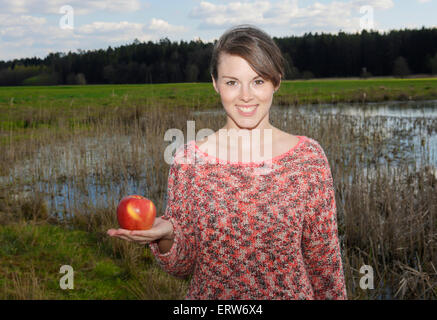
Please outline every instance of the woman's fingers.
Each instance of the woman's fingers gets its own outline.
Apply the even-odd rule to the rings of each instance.
[[[124,240],[131,241],[141,244],[147,244],[153,241],[155,241],[164,237],[168,234],[172,234],[172,227],[173,229],[172,223],[160,218],[156,218],[152,228],[147,230],[139,230],[115,229],[109,229],[107,232],[108,235],[112,237],[116,237]]]
[[[110,236],[114,236],[116,233],[117,232],[116,229],[109,229],[107,232],[108,235]]]
[[[138,242],[142,244],[152,242],[150,241],[156,240],[153,236],[153,231],[151,236],[149,231],[147,230],[138,230],[132,231],[124,229],[111,229],[107,231],[108,236],[117,237],[125,240]]]
[[[131,239],[130,239],[122,229],[109,229],[107,232],[108,235],[112,237],[116,237],[124,240],[131,241],[133,240]]]
[[[117,237],[124,240],[131,241],[129,242],[134,241],[128,237],[121,235],[117,235],[114,237]]]

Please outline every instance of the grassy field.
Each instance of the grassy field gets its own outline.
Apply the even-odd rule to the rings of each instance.
[[[149,250],[136,248],[119,242],[120,247],[118,252],[106,244],[106,240],[102,233],[73,230],[64,226],[60,226],[53,223],[29,221],[18,221],[0,226],[0,240],[2,244],[0,251],[0,299],[54,299],[58,300],[69,299],[79,300],[90,299],[180,299],[186,289],[186,284],[174,281],[160,270],[153,262],[153,258]],[[70,290],[60,290],[60,269],[61,265],[71,265],[74,269],[74,288]],[[133,260],[122,255],[128,251],[132,256],[143,257],[132,264]]]
[[[117,111],[121,108],[134,108],[138,106],[173,107],[185,107],[191,109],[204,109],[221,107],[219,96],[214,90],[211,83],[182,83],[178,84],[122,85],[51,86],[0,87],[0,129],[5,131],[23,128],[38,127],[55,127],[59,118],[67,118],[70,123],[83,122],[88,118],[100,118],[108,109]],[[372,102],[397,100],[401,101],[414,100],[430,100],[437,99],[437,78],[401,79],[385,78],[383,79],[351,80],[342,79],[333,80],[283,81],[280,89],[275,95],[273,103],[277,105],[294,105],[349,102]],[[0,133],[0,143],[5,141],[5,133]]]
[[[220,106],[219,98],[210,84],[194,84],[23,87],[0,87],[0,299],[179,299],[185,296],[189,279],[177,279],[163,272],[156,263],[148,248],[106,237],[106,230],[117,226],[115,208],[121,197],[128,193],[139,193],[153,200],[156,205],[158,214],[162,214],[169,166],[162,160],[166,143],[163,138],[168,128],[180,128],[186,136],[186,120],[196,120],[196,129],[209,128],[216,130],[224,125],[211,115],[193,116],[191,111]],[[358,126],[351,119],[325,115],[315,119],[294,114],[286,119],[272,118],[272,123],[286,131],[311,137],[319,141],[328,156],[335,184],[339,227],[348,295],[350,299],[435,299],[437,295],[437,201],[436,196],[437,182],[426,156],[427,136],[423,138],[423,157],[417,159],[418,171],[409,171],[407,159],[400,159],[395,171],[388,170],[390,163],[377,164],[374,159],[385,152],[384,134],[393,129],[383,121],[378,124],[366,122]],[[275,104],[285,106],[305,103],[437,99],[437,79],[372,79],[368,80],[337,80],[285,81],[275,97]],[[375,268],[375,291],[359,289],[360,267],[365,264]],[[75,290],[61,290],[59,267],[70,264],[75,269]],[[422,132],[434,132],[435,122],[417,121]],[[59,203],[55,208],[48,204],[57,199]]]
[[[147,101],[190,106],[207,107],[217,104],[217,95],[214,90],[211,83],[181,83],[179,84],[116,85],[57,86],[43,87],[34,86],[22,87],[0,87],[0,104],[4,105],[33,106],[67,106],[98,105],[102,106],[119,104],[127,98],[131,101]],[[437,98],[437,78],[402,79],[392,78],[382,79],[350,80],[345,79],[337,80],[327,80],[283,81],[280,89],[275,95],[275,104],[300,104],[326,102],[351,102],[397,100],[428,100]]]

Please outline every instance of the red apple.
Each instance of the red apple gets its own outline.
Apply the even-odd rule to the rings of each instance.
[[[131,230],[145,230],[150,229],[153,225],[156,215],[156,207],[152,201],[142,196],[138,195],[130,195],[123,198],[120,202],[117,208],[117,216],[120,227],[124,229]]]

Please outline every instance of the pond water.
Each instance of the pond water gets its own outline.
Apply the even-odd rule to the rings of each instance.
[[[303,114],[309,115],[324,114],[338,114],[361,117],[368,116],[383,116],[407,118],[415,118],[426,117],[437,118],[437,100],[430,100],[426,101],[400,101],[378,102],[359,103],[315,104],[295,106],[272,106],[271,111],[274,112],[283,112],[287,110],[296,110]],[[193,115],[210,114],[224,114],[224,108],[218,108],[202,111],[196,111],[192,112]]]
[[[97,207],[108,207],[108,202],[127,194],[141,194],[147,196],[151,191],[146,182],[148,177],[150,181],[157,181],[152,173],[143,171],[134,178],[127,175],[120,178],[120,174],[108,158],[107,150],[115,145],[123,145],[124,152],[130,153],[134,147],[129,136],[85,138],[80,141],[72,141],[64,145],[47,145],[40,149],[36,157],[16,166],[7,177],[0,177],[0,182],[11,182],[19,176],[28,178],[37,185],[38,189],[46,194],[51,210],[61,215],[75,205],[82,203]],[[389,160],[394,168],[398,161],[409,159],[412,167],[421,166],[420,161],[427,157],[427,163],[432,165],[437,177],[437,158],[437,100],[421,102],[397,102],[354,104],[330,104],[282,107],[274,106],[271,111],[279,119],[293,119],[296,115],[308,119],[312,125],[317,125],[317,121],[325,121],[326,116],[344,117],[345,128],[349,125],[357,127],[360,135],[369,135],[372,142],[372,134],[382,134],[383,142],[378,146],[378,150],[367,149],[362,151],[372,162],[373,167],[360,160],[350,160],[346,151],[343,156],[346,166],[361,166],[366,175],[370,171],[374,172]],[[224,109],[191,112],[194,119],[201,115],[224,115]],[[76,176],[83,175],[83,171],[77,171],[76,166],[86,171],[87,181],[76,182]],[[140,143],[145,146],[141,151],[141,159],[147,159],[147,146],[145,137]],[[355,154],[360,154],[361,145],[342,145],[342,148],[354,149]],[[30,180],[24,190],[30,193],[33,187]],[[102,173],[101,168],[103,168],[104,184],[101,179]],[[166,196],[164,196],[163,208],[165,208]],[[32,176],[37,171],[37,178]]]
[[[342,117],[348,122],[354,124],[355,128],[363,127],[370,128],[367,133],[370,137],[373,132],[383,133],[384,149],[379,152],[385,156],[375,160],[382,165],[389,156],[394,165],[397,159],[409,159],[420,167],[421,163],[416,161],[422,158],[424,150],[430,163],[437,167],[437,100],[429,101],[393,101],[381,103],[327,104],[292,106],[272,106],[270,113],[279,119],[287,117],[291,120],[295,116],[310,118],[314,121],[318,121],[323,117],[329,116]],[[205,111],[197,111],[192,113],[193,116],[208,114],[220,116],[224,116],[224,108]],[[392,154],[395,149],[397,154]]]
[[[321,117],[325,115],[341,116],[348,121],[353,121],[357,127],[365,127],[369,131],[362,133],[374,137],[374,133],[382,133],[381,139],[384,144],[376,154],[374,151],[372,155],[377,164],[384,165],[389,159],[391,164],[395,167],[400,160],[404,161],[407,160],[411,163],[409,167],[413,170],[423,165],[423,160],[437,168],[437,100],[432,101],[420,102],[411,101],[407,102],[399,102],[356,104],[332,105],[327,104],[316,107],[312,106],[300,107],[296,108],[299,113],[311,117]]]

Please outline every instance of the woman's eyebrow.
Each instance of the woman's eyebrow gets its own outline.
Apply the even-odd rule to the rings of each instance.
[[[235,77],[229,76],[224,75],[224,76],[221,77],[224,78],[228,78],[232,79],[239,80],[239,79]],[[262,77],[258,75],[256,76],[251,80],[253,80],[257,78]]]

